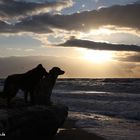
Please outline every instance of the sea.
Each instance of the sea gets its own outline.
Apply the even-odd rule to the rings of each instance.
[[[69,111],[68,118],[71,119],[76,120],[76,126],[89,132],[89,133],[93,133],[103,137],[109,140],[140,140],[140,78],[128,78],[122,79],[118,78],[112,79],[58,79],[53,90],[52,97],[52,102],[64,104],[69,107]],[[2,90],[4,81],[2,78],[0,81],[0,90]]]

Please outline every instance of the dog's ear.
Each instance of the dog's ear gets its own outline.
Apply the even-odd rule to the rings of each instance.
[[[41,68],[43,67],[42,64],[37,64],[39,65],[36,67]]]

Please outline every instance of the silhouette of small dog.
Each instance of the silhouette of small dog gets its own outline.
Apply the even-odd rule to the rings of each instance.
[[[4,86],[3,95],[7,100],[7,104],[9,105],[11,99],[16,96],[17,93],[19,89],[23,90],[24,92],[24,96],[25,102],[27,102],[28,94],[29,91],[30,95],[30,99],[33,104],[34,99],[33,101],[33,92],[36,86],[43,77],[43,76],[47,74],[47,73],[44,67],[40,64],[38,66],[31,70],[26,72],[27,73],[20,74],[16,74],[8,76],[5,81]]]
[[[35,90],[34,97],[35,95],[34,99],[35,97],[35,104],[37,104],[50,105],[51,103],[51,97],[52,91],[58,76],[64,74],[65,72],[59,68],[57,67],[53,67],[45,77],[45,78],[42,79],[39,84]]]

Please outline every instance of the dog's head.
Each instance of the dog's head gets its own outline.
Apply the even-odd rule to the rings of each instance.
[[[43,64],[39,64],[35,69],[36,69],[36,73],[42,77],[46,75],[47,73],[46,69],[41,65]]]
[[[36,68],[40,74],[41,73],[43,75],[47,74],[46,73],[46,71],[45,68],[41,65],[43,64],[39,64]]]
[[[65,72],[58,67],[54,67],[48,72],[51,74],[52,74],[56,76],[64,74]]]

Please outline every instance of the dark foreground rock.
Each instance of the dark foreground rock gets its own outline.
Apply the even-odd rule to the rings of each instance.
[[[0,111],[0,140],[2,136],[3,137],[7,140],[16,139],[35,138],[44,139],[48,140],[52,139],[55,135],[58,129],[58,128],[62,126],[68,114],[68,107],[59,104],[48,106],[38,106],[40,105],[33,106],[22,104],[22,103],[18,101],[16,104],[11,106],[11,108],[7,109],[1,108]]]

